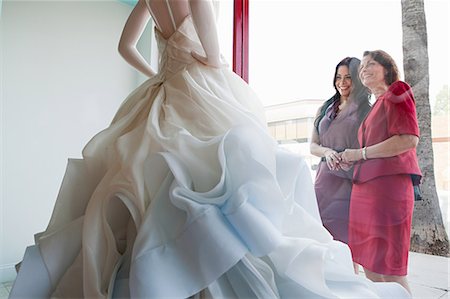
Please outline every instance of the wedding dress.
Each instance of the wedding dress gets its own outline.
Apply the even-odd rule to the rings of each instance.
[[[10,295],[13,298],[266,298],[408,298],[406,291],[396,283],[373,283],[361,276],[354,275],[350,251],[345,244],[335,241],[321,224],[309,170],[303,158],[280,149],[268,133],[263,109],[256,96],[245,82],[227,68],[214,68],[203,65],[191,57],[191,50],[203,52],[191,18],[189,15],[167,40],[155,29],[160,54],[159,73],[140,86],[125,100],[108,128],[94,136],[83,150],[83,159],[70,159],[49,225],[44,232],[36,235],[36,244],[27,248],[22,265]]]

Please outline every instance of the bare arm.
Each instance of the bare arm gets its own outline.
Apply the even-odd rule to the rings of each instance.
[[[122,57],[131,65],[144,74],[150,77],[154,76],[155,73],[147,62],[137,50],[136,46],[151,16],[145,3],[144,0],[139,0],[129,17],[125,25],[119,42],[118,50]]]
[[[406,134],[404,135],[395,135],[377,144],[370,146],[366,147],[366,159],[382,158],[391,157],[399,155],[417,146],[419,140],[418,136]],[[357,161],[363,159],[363,154],[362,149],[346,149],[341,155],[342,160],[345,162],[352,162]]]
[[[218,67],[222,66],[220,59],[220,50],[215,19],[211,1],[203,0],[190,0],[189,2],[193,21],[202,46],[207,56],[205,57],[195,52],[192,53],[193,57],[203,63],[214,67]]]
[[[328,151],[333,151],[333,149],[320,145],[319,135],[318,134],[316,129],[314,128],[313,130],[312,137],[310,145],[310,153],[318,157],[325,157],[325,153]]]

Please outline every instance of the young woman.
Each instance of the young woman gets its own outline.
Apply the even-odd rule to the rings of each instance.
[[[314,186],[321,217],[323,224],[333,236],[337,240],[348,243],[348,219],[353,172],[352,168],[348,168],[340,162],[338,153],[347,148],[359,148],[357,133],[362,120],[370,109],[368,89],[362,85],[358,75],[360,60],[356,58],[346,57],[336,65],[333,82],[336,93],[319,108],[314,124],[310,149],[312,154],[322,158],[319,165]]]

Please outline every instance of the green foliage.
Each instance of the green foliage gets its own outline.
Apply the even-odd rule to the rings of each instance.
[[[448,115],[450,111],[449,103],[450,99],[449,92],[449,87],[448,85],[444,85],[443,87],[436,97],[436,100],[433,111],[433,115]]]

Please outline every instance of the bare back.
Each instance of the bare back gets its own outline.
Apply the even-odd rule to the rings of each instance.
[[[190,13],[190,9],[189,4],[187,0],[146,0],[148,6],[151,14],[155,22],[157,27],[165,38],[170,37],[176,30],[181,23]]]
[[[153,18],[157,28],[160,32],[163,38],[168,39],[173,35],[185,19],[192,14],[192,21],[205,53],[192,52],[192,56],[202,63],[214,67],[222,67],[223,65],[220,60],[220,52],[214,13],[211,1],[199,0],[139,0],[135,7],[128,18],[123,30],[119,43],[119,51],[122,56],[127,62],[138,70],[150,77],[154,76],[155,73],[149,64],[138,51],[136,47],[139,40],[144,31],[149,20]]]

